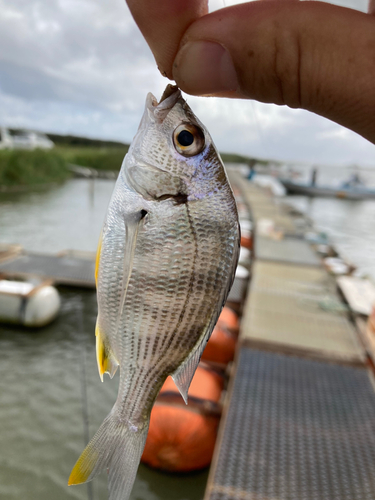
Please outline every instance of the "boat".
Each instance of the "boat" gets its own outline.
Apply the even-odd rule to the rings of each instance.
[[[335,187],[320,185],[297,183],[290,180],[281,178],[280,181],[286,189],[289,194],[303,195],[313,197],[334,197],[342,199],[354,200],[375,199],[375,189],[366,188],[363,184],[354,184],[346,183],[339,187]]]
[[[41,327],[46,325],[53,321],[59,312],[60,306],[60,298],[57,290],[47,282],[36,284],[24,281],[12,281],[5,279],[0,279],[0,323],[15,324],[30,327]]]
[[[10,130],[5,127],[0,127],[0,149],[7,149],[13,150],[15,149],[32,150],[39,148],[40,149],[52,149],[55,145],[47,136],[47,135],[40,132],[28,130],[20,130],[11,132]]]

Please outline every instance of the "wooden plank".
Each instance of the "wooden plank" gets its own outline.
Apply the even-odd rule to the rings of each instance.
[[[253,276],[241,324],[240,340],[253,348],[282,353],[347,364],[363,365],[365,361],[365,354],[358,341],[355,329],[345,314],[323,309],[321,303],[324,298],[338,299],[330,285],[329,275],[322,269],[256,261],[253,267]]]
[[[22,253],[22,247],[19,245],[6,245],[0,244],[0,262],[4,262],[7,260],[14,258]]]
[[[375,364],[375,334],[370,327],[366,321],[361,317],[356,317],[356,323],[361,340],[365,348],[367,353],[370,357],[373,363]]]
[[[0,274],[5,277],[13,277],[25,279],[36,277],[42,279],[51,280],[53,283],[58,284],[92,288],[95,288],[95,262],[93,258],[70,257],[69,254],[63,256],[32,253],[24,253],[13,258],[0,263]]]
[[[310,245],[305,241],[292,238],[286,238],[279,240],[274,240],[255,234],[255,257],[261,260],[264,260],[278,262],[288,262],[292,264],[305,265],[320,267],[321,265],[321,260],[312,249]]]

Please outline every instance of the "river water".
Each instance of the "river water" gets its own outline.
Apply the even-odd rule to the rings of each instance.
[[[94,331],[97,312],[95,292],[61,288],[62,308],[57,320],[48,327],[32,331],[13,327],[0,326],[0,498],[5,500],[61,500],[65,499],[96,500],[107,498],[107,481],[105,473],[88,485],[67,487],[67,482],[71,469],[83,448],[88,436],[92,437],[114,403],[117,392],[117,376],[112,381],[106,376],[102,385],[98,375],[95,357],[95,340]],[[17,243],[29,250],[41,252],[57,252],[67,248],[95,251],[104,216],[114,185],[111,181],[70,180],[59,187],[18,194],[0,194],[0,243]],[[202,499],[207,479],[207,471],[186,475],[169,475],[157,472],[141,464],[131,498],[137,500],[195,500]]]
[[[105,473],[91,485],[67,487],[68,476],[88,437],[93,435],[112,406],[117,392],[117,378],[111,381],[106,376],[104,383],[100,382],[96,367],[94,329],[97,311],[95,292],[61,288],[62,309],[57,321],[44,329],[29,331],[13,327],[0,327],[0,497],[9,500],[61,500],[69,498],[95,500],[108,498]],[[57,187],[24,193],[12,194],[0,193],[0,243],[17,243],[29,250],[43,252],[56,252],[66,249],[95,251],[103,219],[114,185],[112,181],[75,179]],[[375,278],[375,201],[351,202],[343,200],[317,199],[310,200],[304,197],[287,197],[288,201],[303,210],[315,220],[318,228],[328,233],[340,251],[363,270]],[[132,500],[197,500],[202,498],[207,478],[207,471],[189,475],[172,476],[154,471],[141,465],[132,495]],[[330,182],[337,181],[339,175],[345,176],[343,171],[330,175]]]
[[[317,229],[327,234],[341,255],[356,266],[361,274],[370,276],[375,282],[375,200],[354,201],[330,198],[311,198],[304,196],[286,196],[287,202],[302,211],[313,220]],[[357,172],[368,187],[375,188],[375,168],[360,169],[352,167],[328,166],[321,166],[318,171],[317,184],[337,187],[350,178],[353,173]],[[295,182],[307,182],[311,175],[312,166],[302,166],[293,169],[300,174]]]

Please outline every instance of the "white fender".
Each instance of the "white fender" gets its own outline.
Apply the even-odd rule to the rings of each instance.
[[[0,322],[18,324],[31,327],[39,327],[44,326],[51,322],[57,315],[61,304],[59,295],[57,291],[53,286],[47,285],[43,285],[36,286],[30,283],[4,280],[0,280]]]

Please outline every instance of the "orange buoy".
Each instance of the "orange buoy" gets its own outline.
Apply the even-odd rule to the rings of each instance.
[[[148,435],[142,458],[142,462],[155,468],[171,472],[187,472],[204,468],[210,464],[214,448],[219,420],[219,414],[206,408],[207,402],[213,405],[219,401],[223,385],[223,379],[218,375],[199,366],[193,379],[189,391],[189,395],[191,402],[190,406],[185,405],[172,379],[168,377],[152,410]],[[170,403],[166,402],[168,396],[174,398],[174,402]]]
[[[237,316],[230,308],[224,307],[216,325],[204,351],[202,356],[202,360],[225,364],[227,364],[234,359],[237,335],[239,324]]]
[[[253,241],[251,233],[250,233],[246,235],[245,234],[241,235],[241,239],[240,242],[241,246],[242,246],[251,250],[253,249]]]
[[[219,317],[217,324],[221,326],[229,329],[232,331],[237,333],[239,329],[239,322],[237,314],[230,308],[226,306],[225,306],[222,311]]]
[[[221,392],[223,388],[223,380],[221,376],[202,366],[198,366],[195,374],[192,380],[188,393],[189,397],[199,398],[203,400],[207,400],[217,402],[220,400]],[[160,390],[160,394],[167,392],[174,392],[179,394],[179,392],[172,378],[173,377],[168,377]]]
[[[225,329],[223,329],[218,326],[216,326],[206,347],[202,355],[202,360],[215,362],[218,363],[227,364],[233,360],[235,352],[236,340],[232,333]]]

